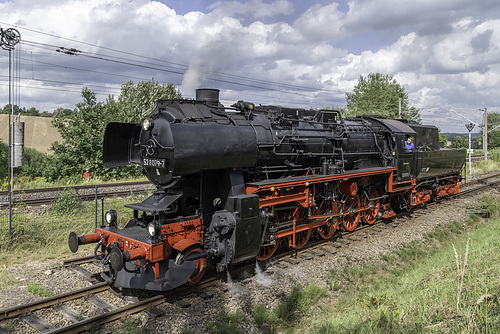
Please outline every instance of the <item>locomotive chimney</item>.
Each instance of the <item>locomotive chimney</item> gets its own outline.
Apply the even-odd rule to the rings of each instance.
[[[196,92],[196,100],[200,101],[204,101],[208,104],[207,105],[215,107],[219,107],[219,89],[211,89],[205,88],[203,89],[197,89]]]

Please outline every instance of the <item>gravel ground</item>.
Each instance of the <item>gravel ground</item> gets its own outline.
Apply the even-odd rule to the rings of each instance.
[[[477,205],[477,199],[486,195],[484,194],[462,198],[441,204],[435,209],[425,210],[421,213],[413,214],[410,219],[400,219],[397,228],[389,227],[368,237],[336,249],[338,254],[329,254],[309,260],[300,259],[300,263],[294,265],[284,261],[268,263],[261,273],[247,273],[237,278],[229,278],[230,283],[220,283],[205,290],[203,294],[193,294],[183,298],[184,302],[191,303],[190,307],[183,308],[177,303],[165,303],[158,307],[166,314],[152,321],[144,312],[135,317],[139,327],[148,333],[180,333],[185,329],[189,329],[194,333],[207,333],[206,324],[214,320],[217,314],[239,310],[247,320],[242,323],[244,332],[261,333],[250,314],[246,312],[259,303],[270,309],[279,304],[283,296],[288,295],[293,287],[299,283],[304,284],[315,281],[319,285],[327,287],[327,279],[332,268],[341,272],[345,266],[359,266],[382,263],[380,255],[390,253],[402,245],[415,240],[423,240],[424,234],[440,226],[456,221],[464,222],[468,216],[465,209]],[[5,268],[7,273],[19,281],[18,285],[6,288],[0,290],[0,308],[5,308],[39,299],[26,291],[27,285],[35,281],[55,293],[60,293],[83,287],[89,284],[70,270],[59,268],[60,260],[22,264]],[[72,302],[71,306],[88,316],[96,312],[95,307],[83,299]],[[110,292],[101,298],[118,307],[126,303]],[[30,329],[16,320],[13,333],[29,333]],[[49,320],[57,318],[52,311],[41,311],[37,314],[47,316]],[[500,192],[492,190],[487,195],[500,199]],[[341,293],[331,291],[328,298],[334,298]],[[93,265],[87,265],[91,272],[99,269]],[[89,255],[82,250],[76,256]],[[122,326],[120,322],[110,326]]]

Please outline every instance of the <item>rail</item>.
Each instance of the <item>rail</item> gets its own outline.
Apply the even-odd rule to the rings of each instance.
[[[82,200],[95,200],[96,191],[99,197],[114,196],[122,196],[130,194],[131,191],[135,193],[142,193],[146,192],[146,187],[151,185],[151,183],[147,181],[137,181],[133,182],[126,182],[106,184],[90,185],[84,185],[68,187],[56,187],[35,189],[15,190],[13,193],[13,203],[22,203],[28,205],[36,205],[49,204],[56,200],[61,193],[65,191],[71,191]],[[0,191],[0,207],[9,204],[8,199],[9,191]],[[138,186],[145,186],[141,189],[112,190],[121,187],[136,187]]]
[[[94,285],[76,290],[46,298],[25,304],[20,305],[5,309],[0,310],[0,321],[45,308],[64,302],[87,296],[87,295],[92,294],[112,289],[109,285],[105,283],[100,283]]]

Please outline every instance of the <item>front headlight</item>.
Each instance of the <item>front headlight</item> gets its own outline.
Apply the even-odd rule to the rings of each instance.
[[[153,120],[149,118],[144,118],[142,122],[142,129],[145,131],[151,130],[153,128],[154,124]]]
[[[105,215],[105,219],[108,225],[112,225],[116,226],[117,220],[117,212],[114,210],[108,210]]]
[[[147,227],[148,234],[152,237],[156,236],[155,235],[156,226],[155,228],[155,222],[152,222],[148,224]]]

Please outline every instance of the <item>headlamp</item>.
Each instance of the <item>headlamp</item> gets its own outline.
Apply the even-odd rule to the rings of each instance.
[[[114,210],[108,210],[105,215],[105,219],[108,225],[112,226],[116,226],[117,224],[117,212]]]
[[[144,118],[142,122],[142,129],[145,131],[151,130],[154,126],[154,123],[152,119],[150,118]]]
[[[155,235],[156,228],[155,223],[156,222],[152,222],[148,224],[147,227],[148,234],[152,237],[156,236]]]

